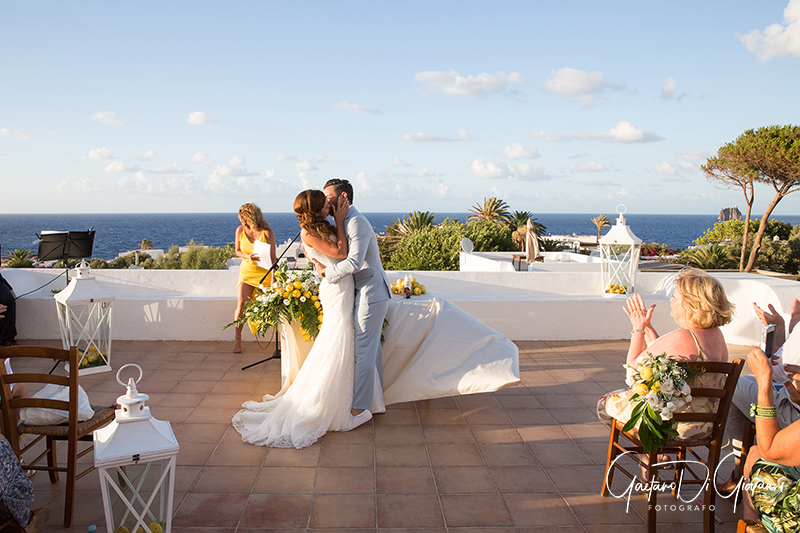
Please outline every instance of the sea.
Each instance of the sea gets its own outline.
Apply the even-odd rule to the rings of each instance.
[[[153,248],[166,250],[173,245],[183,246],[191,241],[210,246],[223,246],[233,241],[236,228],[239,224],[236,213],[165,213],[161,214],[0,214],[0,253],[4,257],[11,251],[18,249],[38,250],[38,235],[43,231],[78,231],[95,230],[95,236],[92,257],[110,260],[122,253],[139,248],[143,238],[153,242]],[[656,242],[680,249],[688,247],[717,221],[717,215],[626,214],[627,223],[635,234],[645,242]],[[533,214],[535,220],[545,225],[549,235],[597,235],[596,227],[590,220],[598,214]],[[265,217],[275,233],[278,243],[293,239],[300,230],[294,213],[265,213]],[[378,233],[384,232],[387,225],[404,217],[408,213],[364,213]],[[465,222],[469,213],[435,213],[436,224],[450,217]],[[800,216],[784,216],[775,218],[794,225],[800,224]],[[608,213],[609,220],[614,223],[617,215]]]

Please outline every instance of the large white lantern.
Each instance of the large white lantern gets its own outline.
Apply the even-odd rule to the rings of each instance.
[[[103,290],[93,276],[89,275],[90,269],[83,260],[77,269],[78,275],[71,280],[66,288],[55,295],[63,348],[68,349],[73,346],[77,346],[80,352],[79,359],[79,375],[89,374],[111,370],[111,323],[113,296]]]
[[[602,291],[604,296],[611,297],[618,295],[625,295],[634,293],[635,284],[642,240],[636,236],[626,224],[624,215],[627,208],[621,204],[616,207],[619,216],[615,225],[603,236],[599,239],[601,259],[602,279]]]
[[[169,422],[154,419],[144,402],[150,397],[137,391],[136,384],[142,377],[142,368],[134,364],[126,364],[117,371],[117,381],[124,386],[119,373],[129,366],[139,368],[139,380],[129,379],[126,394],[116,399],[121,408],[116,410],[116,418],[109,425],[94,432],[94,463],[99,472],[107,529],[108,533],[113,533],[123,527],[132,533],[142,530],[146,533],[171,533],[176,461],[180,448]]]

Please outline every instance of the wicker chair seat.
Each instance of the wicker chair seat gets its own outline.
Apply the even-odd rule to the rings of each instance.
[[[94,411],[94,415],[91,419],[77,423],[77,430],[79,435],[84,435],[97,429],[105,425],[114,417],[116,406],[103,407],[91,406]],[[68,435],[69,425],[65,423],[58,425],[32,425],[20,424],[17,426],[19,434],[34,434],[66,438]]]

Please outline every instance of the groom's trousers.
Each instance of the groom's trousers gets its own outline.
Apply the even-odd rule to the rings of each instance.
[[[374,375],[377,367],[379,377],[382,379],[381,334],[384,320],[388,310],[389,300],[357,305],[355,309],[355,371],[354,382],[353,409],[371,409],[375,382]]]

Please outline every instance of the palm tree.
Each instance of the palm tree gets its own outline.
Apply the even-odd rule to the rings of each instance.
[[[11,268],[24,268],[32,266],[35,255],[33,251],[25,249],[17,249],[12,252],[7,252],[7,256],[3,260],[4,265]]]
[[[727,269],[734,268],[736,263],[729,253],[727,249],[717,244],[708,246],[690,249],[681,254],[681,259],[685,260],[686,264],[703,269]]]
[[[514,211],[511,215],[511,224],[513,228],[518,228],[527,224],[527,220],[532,217],[532,213],[528,211]]]
[[[611,226],[609,219],[604,215],[600,215],[591,219],[591,220],[597,227],[597,237],[599,242],[601,230],[605,227]]]
[[[148,250],[153,249],[153,242],[147,238],[143,238],[141,243],[140,246],[140,250]]]
[[[509,212],[509,207],[507,203],[494,197],[484,199],[483,205],[478,203],[469,210],[472,214],[467,217],[467,221],[478,220],[484,220],[499,225],[509,224],[512,220],[512,216]]]
[[[390,226],[393,234],[408,235],[420,229],[432,227],[436,216],[432,213],[426,211],[424,212],[414,211],[397,221]],[[387,232],[389,231],[389,227],[387,227]]]
[[[516,229],[512,233],[512,240],[519,246],[520,250],[524,250],[525,246],[525,241],[527,233],[527,219],[521,222],[516,219],[516,215],[521,212],[515,212],[515,219]],[[533,226],[534,233],[538,237],[541,246],[541,237],[546,231],[547,227],[539,222],[534,218],[530,219]]]

